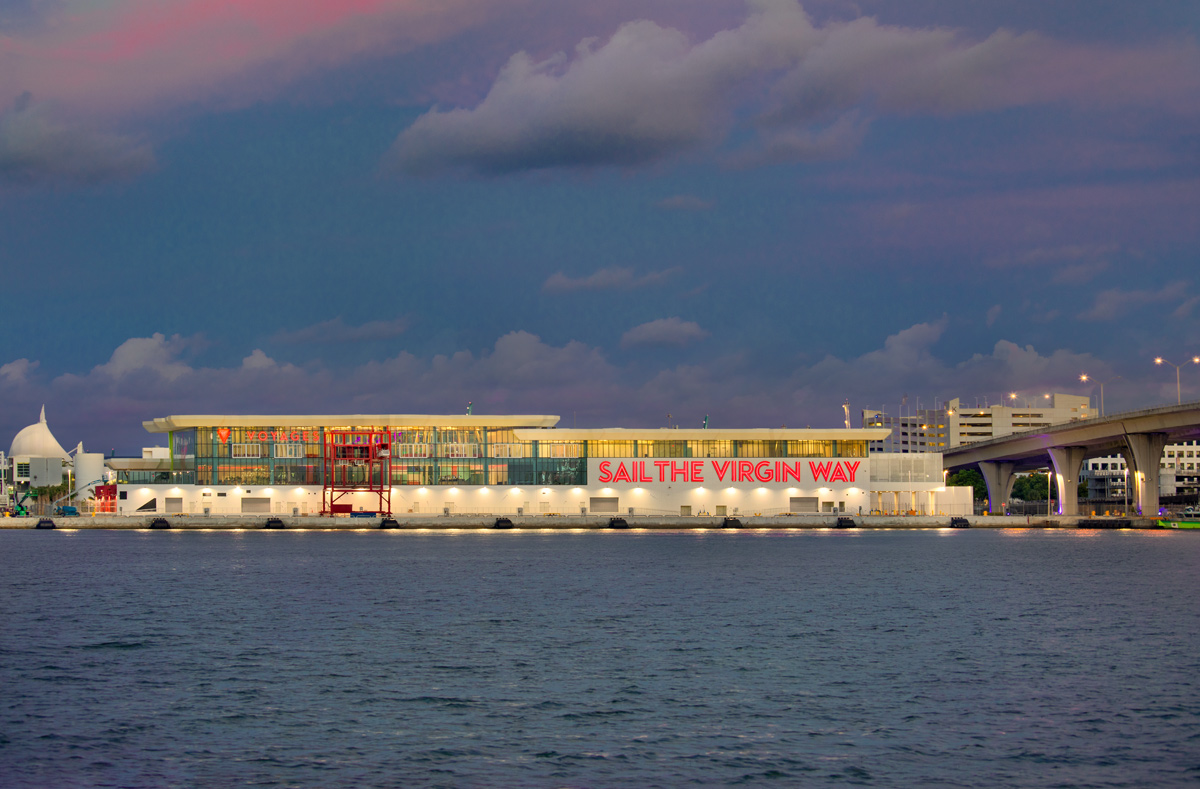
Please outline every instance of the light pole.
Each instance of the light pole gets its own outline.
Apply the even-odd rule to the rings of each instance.
[[[1053,463],[1047,470],[1047,516],[1051,517],[1052,495],[1051,491],[1053,468]]]
[[[1104,417],[1104,386],[1106,382],[1102,382],[1095,379],[1084,373],[1080,375],[1079,380],[1083,382],[1088,382],[1090,381],[1099,384],[1100,388],[1100,417]],[[1121,376],[1117,376],[1119,379]]]
[[[1176,368],[1177,377],[1177,405],[1181,404],[1180,369],[1184,365],[1177,365],[1165,360],[1161,357],[1156,357],[1154,361],[1155,365],[1161,365],[1165,364]],[[1183,364],[1191,363],[1200,364],[1200,356],[1193,356],[1190,361]]]
[[[1018,397],[1018,392],[1012,392],[1009,394],[1009,398],[1012,402],[1012,407],[1015,408]],[[1027,409],[1029,406],[1029,402],[1027,397],[1023,397]]]

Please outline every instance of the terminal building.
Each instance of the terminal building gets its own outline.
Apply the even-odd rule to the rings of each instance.
[[[172,416],[144,422],[147,431],[167,438],[167,448],[145,457],[109,461],[119,478],[119,511],[200,514],[389,512],[395,514],[504,514],[758,515],[871,512],[963,515],[971,513],[970,489],[946,487],[939,454],[869,457],[868,443],[884,438],[886,429],[561,429],[558,415],[458,415]]]

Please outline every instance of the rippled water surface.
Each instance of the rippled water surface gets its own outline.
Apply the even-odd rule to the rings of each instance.
[[[7,787],[134,786],[420,787],[600,787],[774,785],[1109,787],[1200,785],[1200,534],[1015,530],[978,531],[632,532],[0,532],[0,785]]]

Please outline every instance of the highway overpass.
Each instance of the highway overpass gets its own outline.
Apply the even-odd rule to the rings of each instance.
[[[1168,444],[1200,438],[1200,402],[1148,409],[1104,417],[1070,422],[952,448],[943,453],[944,468],[952,470],[978,466],[987,484],[990,510],[994,512],[1010,497],[1015,473],[1049,467],[1053,469],[1059,493],[1058,514],[1078,515],[1078,482],[1084,461],[1089,458],[1118,454],[1123,456],[1134,483],[1135,500],[1142,515],[1155,516],[1159,508],[1159,470],[1163,449]]]

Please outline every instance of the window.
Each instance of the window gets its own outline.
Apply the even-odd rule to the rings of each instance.
[[[514,443],[506,443],[504,444],[494,444],[490,445],[491,458],[521,458],[525,456],[522,445]]]
[[[275,458],[287,458],[292,459],[304,457],[304,444],[275,444]]]
[[[257,444],[233,444],[231,450],[231,457],[236,458],[256,458],[261,457],[261,445]]]
[[[30,463],[26,462],[27,463],[16,463],[16,473],[17,477],[24,478],[30,477]]]
[[[480,457],[480,446],[477,444],[455,443],[441,445],[442,456],[449,458],[475,458]]]
[[[409,442],[408,444],[393,444],[394,456],[398,458],[428,458],[430,455],[430,445],[425,443],[414,444]]]
[[[543,448],[548,448],[549,452],[542,452],[544,457],[557,458],[575,458],[579,457],[579,446],[576,444],[552,443],[547,445],[543,444]]]

